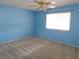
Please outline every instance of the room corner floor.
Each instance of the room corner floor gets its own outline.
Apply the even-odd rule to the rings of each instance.
[[[30,38],[30,39],[16,40],[18,41],[3,44],[0,45],[0,59],[79,59],[79,48],[75,48],[70,46],[65,45],[54,42],[51,42],[47,40],[45,40],[38,38]]]

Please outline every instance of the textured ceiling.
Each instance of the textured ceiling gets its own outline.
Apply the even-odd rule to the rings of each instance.
[[[12,6],[24,8],[34,10],[36,10],[37,7],[33,8],[35,7],[29,7],[27,6],[35,2],[33,1],[35,0],[0,0],[0,3]],[[58,4],[55,5],[58,7],[67,5],[79,3],[79,0],[44,0],[47,1],[54,1]]]

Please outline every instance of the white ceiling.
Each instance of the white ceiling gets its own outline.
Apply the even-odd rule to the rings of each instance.
[[[35,8],[33,7],[29,7],[27,6],[35,2],[33,1],[35,0],[0,0],[0,3],[5,4],[12,6],[24,8],[34,10],[36,10],[36,6]],[[55,5],[58,7],[66,5],[74,4],[79,3],[79,0],[44,0],[47,1],[54,1],[58,4]]]

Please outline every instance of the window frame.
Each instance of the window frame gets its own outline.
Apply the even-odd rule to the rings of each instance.
[[[48,29],[53,30],[57,30],[66,31],[70,31],[71,27],[71,11],[66,11],[64,12],[57,12],[51,13],[47,13],[45,19],[46,19],[46,23],[44,24],[46,24],[45,28]],[[51,28],[53,29],[47,28],[47,15],[52,14],[62,14],[63,13],[70,13],[69,24],[69,29],[68,30],[66,29],[57,29]]]

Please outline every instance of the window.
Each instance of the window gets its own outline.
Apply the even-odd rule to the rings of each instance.
[[[71,12],[62,12],[64,13],[59,13],[47,14],[46,19],[46,28],[48,29],[52,29],[65,30],[69,31],[70,29],[70,22],[71,16]]]

